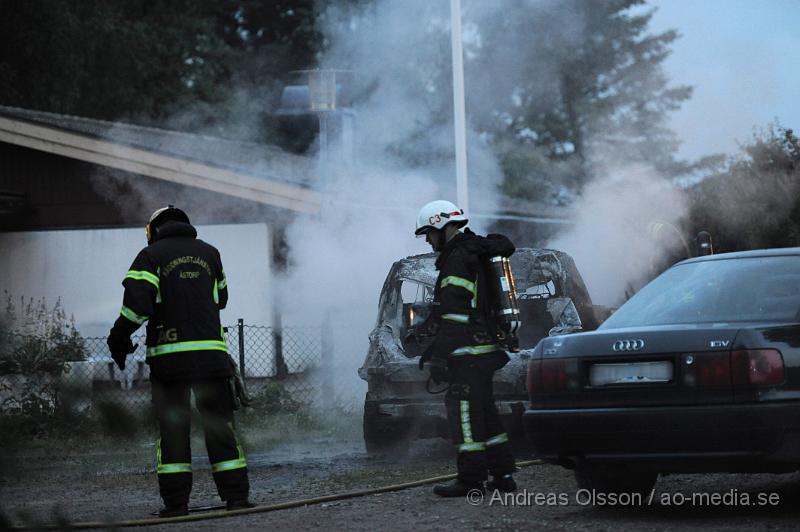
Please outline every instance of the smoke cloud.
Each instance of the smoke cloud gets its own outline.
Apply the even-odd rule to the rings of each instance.
[[[318,24],[327,45],[319,67],[347,70],[344,79],[353,102],[355,162],[341,156],[346,149],[331,137],[330,157],[316,168],[324,200],[320,216],[297,216],[288,229],[289,261],[287,273],[273,283],[285,325],[318,325],[329,318],[334,332],[337,393],[360,400],[366,385],[356,375],[368,348],[367,336],[375,323],[380,289],[392,263],[405,256],[429,251],[428,245],[413,236],[416,213],[421,205],[438,198],[456,199],[453,136],[449,3],[445,2],[381,0],[364,7],[332,5],[321,13]],[[464,4],[464,36],[470,212],[495,213],[501,201],[497,191],[503,177],[488,134],[492,124],[510,124],[516,114],[537,105],[544,112],[560,98],[555,55],[514,53],[522,47],[540,46],[568,50],[577,43],[585,25],[572,4],[526,3],[536,11],[529,24],[520,23],[508,5],[467,0]],[[660,249],[646,233],[649,222],[660,222],[669,228],[679,223],[686,210],[681,194],[647,168],[617,164],[588,185],[576,205],[576,225],[549,244],[573,254],[596,301],[615,305],[624,296],[627,286],[641,278],[656,260]],[[254,103],[237,93],[230,115],[243,118],[239,128],[247,130]],[[139,191],[136,209],[164,196],[163,190]],[[109,197],[118,192],[113,180],[105,179]],[[475,221],[488,219],[473,218],[472,229],[482,233],[488,228]],[[229,209],[220,200],[208,209]]]
[[[688,202],[684,192],[647,166],[638,165],[611,168],[598,174],[597,178],[590,182],[574,206],[575,225],[549,242],[547,246],[565,251],[573,256],[595,304],[617,306],[652,276],[668,265],[671,258],[681,258],[690,254],[680,228],[688,212]]]
[[[360,400],[367,386],[355,374],[367,352],[369,331],[374,327],[381,287],[392,263],[405,256],[431,251],[425,241],[413,238],[417,210],[428,201],[442,198],[455,200],[455,181],[450,56],[449,7],[446,2],[415,1],[402,2],[380,1],[365,10],[344,10],[334,7],[325,12],[319,21],[329,46],[322,63],[323,67],[349,70],[356,120],[356,165],[328,164],[319,169],[324,176],[325,201],[319,218],[299,218],[289,229],[290,261],[289,273],[283,282],[282,306],[285,310],[285,323],[306,320],[313,324],[329,317],[333,326],[338,388],[340,395]],[[468,131],[468,160],[470,179],[470,211],[494,212],[498,201],[497,189],[502,177],[497,160],[476,130]],[[467,93],[478,83],[467,72]],[[485,99],[480,104],[484,111],[496,103]],[[485,230],[478,224],[472,223],[473,230]],[[334,144],[330,151],[342,149]]]

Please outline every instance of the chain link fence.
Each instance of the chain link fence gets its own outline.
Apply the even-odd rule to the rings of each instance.
[[[150,374],[145,360],[146,350],[144,333],[131,337],[137,349],[128,356],[125,369],[120,371],[110,357],[105,337],[74,338],[67,348],[56,339],[9,333],[0,336],[0,414],[39,413],[56,410],[68,399],[68,408],[77,413],[85,412],[98,404],[116,404],[137,411],[145,411],[150,405]],[[237,324],[225,328],[229,354],[239,366],[249,393],[257,398],[260,391],[279,385],[293,403],[318,404],[325,392],[331,386],[329,369],[333,350],[328,327],[270,327],[247,325],[240,319]]]

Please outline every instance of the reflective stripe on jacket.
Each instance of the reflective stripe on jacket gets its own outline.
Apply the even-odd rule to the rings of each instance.
[[[432,356],[441,357],[483,355],[496,352],[500,350],[489,328],[488,303],[483,292],[485,283],[483,267],[481,263],[482,257],[491,254],[511,254],[514,250],[513,244],[506,238],[499,235],[488,238],[478,236],[466,228],[463,233],[456,234],[446,245],[435,263],[439,273],[434,292],[434,306],[436,310],[432,318],[437,324],[437,334],[431,349]]]
[[[140,251],[123,279],[124,293],[122,310],[116,324],[126,333],[131,333],[146,322],[147,360],[154,378],[168,379],[187,379],[230,375],[231,368],[220,321],[220,310],[226,306],[228,297],[227,284],[218,249],[196,238],[196,230],[189,224],[174,222],[161,227],[156,241]]]

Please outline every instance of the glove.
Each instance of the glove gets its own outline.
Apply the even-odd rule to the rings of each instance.
[[[447,368],[447,364],[445,359],[438,357],[432,357],[429,364],[429,369],[431,380],[437,385],[448,381]]]
[[[234,397],[235,410],[238,410],[239,405],[246,407],[253,405],[253,400],[247,391],[238,365],[231,355],[229,358],[233,372],[233,376],[231,377],[233,386],[232,392]]]
[[[238,398],[241,405],[245,407],[249,407],[252,405],[253,401],[249,395],[244,385],[244,382],[241,376],[237,374],[234,379],[235,392]]]
[[[121,371],[125,369],[127,355],[135,351],[136,347],[128,336],[122,336],[114,334],[112,331],[107,340],[107,342],[112,358]]]

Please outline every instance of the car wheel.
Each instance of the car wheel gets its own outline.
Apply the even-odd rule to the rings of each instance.
[[[403,420],[395,417],[378,414],[377,405],[365,405],[363,423],[363,435],[366,449],[368,454],[389,454],[397,456],[404,456],[408,452],[412,435],[408,427],[408,420]]]
[[[629,470],[621,468],[589,466],[584,465],[576,468],[574,474],[579,488],[605,493],[637,493],[645,495],[650,493],[654,486],[658,476],[657,472]]]

